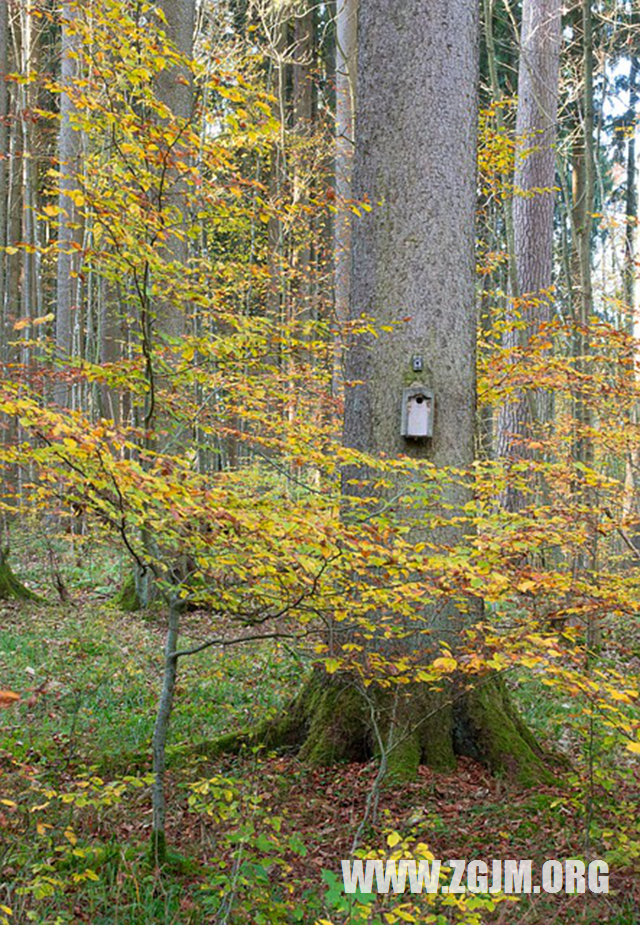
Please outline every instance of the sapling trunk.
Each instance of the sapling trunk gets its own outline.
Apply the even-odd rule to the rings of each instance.
[[[162,864],[166,857],[166,840],[165,833],[166,803],[164,778],[166,766],[166,745],[176,681],[178,659],[176,655],[179,629],[180,607],[179,601],[172,596],[169,606],[168,630],[165,645],[165,657],[162,689],[159,701],[153,736],[152,826],[152,855],[157,864]]]

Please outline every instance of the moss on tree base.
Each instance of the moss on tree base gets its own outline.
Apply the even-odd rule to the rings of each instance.
[[[252,730],[225,735],[195,748],[196,753],[209,759],[259,745],[269,748],[296,751],[301,759],[314,767],[350,761],[361,762],[377,756],[385,761],[388,779],[413,780],[421,763],[442,771],[455,769],[457,755],[472,757],[496,773],[516,779],[525,786],[551,781],[555,778],[547,766],[551,757],[545,754],[518,715],[501,680],[495,676],[483,680],[474,689],[455,697],[431,690],[425,685],[393,691],[370,688],[362,692],[349,677],[331,676],[317,670],[278,720],[266,722]]]
[[[137,592],[135,578],[133,574],[129,574],[123,582],[120,589],[113,598],[113,604],[122,611],[127,612],[138,612],[141,608],[141,603]]]
[[[454,741],[457,753],[471,757],[486,765],[493,772],[516,778],[524,785],[530,786],[542,782],[551,783],[555,778],[546,765],[552,756],[546,755],[515,709],[504,683],[497,677],[492,677],[459,700],[455,706]]]
[[[13,600],[43,602],[44,599],[29,589],[16,577],[7,561],[9,549],[0,550],[0,600]]]

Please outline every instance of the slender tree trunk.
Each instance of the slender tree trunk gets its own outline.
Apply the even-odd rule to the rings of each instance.
[[[9,345],[11,338],[11,320],[9,316],[7,258],[5,249],[8,243],[9,170],[10,144],[9,126],[10,104],[7,80],[9,65],[9,39],[8,0],[4,0],[0,5],[0,369],[4,369],[11,359],[11,349]],[[15,435],[15,422],[10,422],[3,429],[1,439],[2,443],[8,446],[13,442]],[[0,546],[5,543],[9,517],[5,510],[0,515]],[[4,467],[1,480],[3,493],[8,496],[11,477]]]
[[[640,226],[638,222],[638,187],[640,168],[640,146],[638,142],[638,129],[635,123],[638,94],[638,59],[634,57],[630,61],[628,114],[631,127],[627,150],[627,172],[624,280],[624,288],[629,318],[628,330],[637,341],[640,335],[640,287],[638,281],[640,250]],[[633,440],[627,453],[626,466],[624,516],[629,519],[637,519],[638,492],[637,488],[640,472],[640,449]],[[640,420],[639,409],[636,404],[631,408],[630,419],[636,430]],[[635,351],[634,361],[633,378],[636,383],[640,374],[640,358]],[[635,526],[632,533],[633,541],[640,553],[640,534]]]
[[[8,361],[8,329],[6,287],[6,258],[5,249],[8,243],[7,234],[8,177],[9,139],[9,97],[7,80],[8,66],[9,27],[8,16],[8,0],[3,0],[0,4],[0,340],[0,363]]]
[[[169,608],[168,627],[165,645],[165,658],[162,688],[158,706],[152,744],[153,754],[152,815],[152,850],[154,859],[157,864],[163,863],[166,857],[166,836],[165,832],[166,816],[165,778],[166,766],[166,746],[168,737],[169,725],[176,683],[178,662],[176,655],[179,631],[180,611],[178,602],[172,598]]]
[[[573,160],[572,221],[574,239],[572,261],[574,304],[574,316],[577,322],[576,361],[579,372],[587,372],[587,359],[590,349],[588,328],[593,311],[593,297],[591,263],[591,235],[593,224],[595,167],[594,150],[593,52],[592,43],[592,17],[590,0],[581,0],[581,26],[583,57],[583,67],[582,122],[580,136],[576,143]],[[593,446],[585,431],[590,425],[591,413],[581,393],[577,398],[575,416],[581,431],[578,437],[575,450],[576,459],[587,464],[592,460]]]
[[[553,261],[553,226],[555,195],[555,147],[561,31],[561,0],[523,0],[516,128],[517,143],[512,214],[515,280],[511,295],[518,305],[519,326],[507,334],[506,347],[526,349],[543,321],[548,320]],[[505,404],[499,416],[498,455],[514,462],[529,457],[527,442],[531,438],[533,421],[545,418],[546,402],[530,390]],[[510,485],[504,493],[503,504],[507,510],[515,511],[523,507],[525,500],[522,492]]]
[[[590,326],[593,309],[593,295],[591,253],[595,189],[594,86],[593,30],[591,0],[581,0],[578,12],[581,22],[583,86],[582,101],[582,125],[573,160],[573,188],[572,221],[574,239],[572,260],[575,334],[574,352],[576,369],[579,376],[574,403],[574,415],[576,426],[576,436],[573,451],[575,461],[591,468],[594,462],[594,447],[590,431],[593,425],[593,414],[588,397],[582,390],[580,383],[582,379],[586,380],[590,372],[589,355],[591,351]],[[574,568],[576,574],[588,574],[594,577],[597,570],[598,525],[594,520],[587,523],[588,540],[575,557]],[[576,502],[592,512],[592,518],[597,517],[598,504],[594,492],[581,468],[576,474],[575,485]],[[591,616],[586,628],[588,650],[592,651],[599,642],[599,626]]]
[[[636,247],[638,212],[637,142],[636,109],[638,102],[638,79],[639,61],[635,55],[630,61],[629,82],[629,98],[628,115],[630,126],[630,133],[627,145],[627,180],[625,210],[625,244],[624,285],[627,304],[630,310],[634,307],[635,295],[638,288],[637,281],[638,269],[636,265],[636,261],[639,255]]]
[[[294,49],[293,78],[293,131],[295,139],[292,161],[293,205],[299,207],[300,217],[297,223],[297,232],[292,241],[292,266],[294,271],[295,285],[293,295],[296,303],[293,309],[299,319],[312,317],[312,305],[313,283],[311,277],[311,253],[312,219],[304,213],[309,201],[312,181],[311,172],[311,155],[309,144],[313,132],[314,114],[314,86],[313,75],[315,44],[315,25],[314,8],[306,0],[302,0],[300,7],[296,12],[293,30]]]
[[[170,298],[162,301],[156,308],[156,327],[159,333],[179,336],[186,331],[187,311],[179,294],[180,280],[178,266],[187,266],[189,245],[185,232],[188,224],[186,189],[178,170],[171,169],[166,172],[163,188],[164,201],[181,213],[182,222],[169,239],[166,250],[165,259],[176,267],[175,280],[172,284]],[[157,93],[160,100],[165,103],[175,118],[185,123],[193,116],[194,94],[191,73],[183,68],[171,68],[161,72],[157,79]],[[166,17],[166,33],[180,54],[189,59],[193,57],[193,48],[195,21],[195,0],[160,0],[159,4]]]
[[[270,199],[276,211],[282,208],[288,169],[286,141],[287,107],[287,68],[286,64],[288,24],[283,11],[279,10],[264,23],[269,50],[270,64],[271,88],[274,99],[274,118],[278,120],[280,127],[278,140],[274,144],[271,156],[269,183]],[[285,245],[283,224],[278,215],[272,215],[269,220],[268,229],[268,259],[269,285],[266,302],[267,311],[274,319],[286,317],[287,305],[286,277],[284,272],[285,252]]]
[[[78,177],[81,146],[81,136],[72,123],[74,108],[68,90],[76,77],[77,63],[75,56],[77,40],[73,32],[73,21],[76,14],[75,6],[67,0],[62,5],[61,30],[61,68],[60,121],[58,141],[59,179],[59,212],[56,306],[56,347],[59,359],[65,363],[74,352],[74,327],[80,307],[76,302],[77,290],[77,252],[79,215],[73,194],[78,188]],[[54,399],[59,405],[67,406],[71,405],[71,390],[62,379],[54,389]]]
[[[357,26],[358,0],[337,0],[336,45],[336,144],[335,167],[336,211],[334,229],[334,302],[336,319],[339,331],[348,319],[351,270],[351,228],[353,216],[350,206],[355,124],[357,54]],[[333,373],[333,392],[336,397],[341,394],[343,385],[343,337],[339,332],[335,345]]]
[[[20,108],[22,100],[20,91],[16,89],[10,93],[9,145],[9,158],[7,168],[8,199],[7,204],[7,244],[13,245],[22,239],[21,227],[23,204],[21,178],[21,161],[23,156]],[[5,302],[7,323],[11,324],[19,318],[20,312],[21,268],[21,255],[18,250],[15,254],[7,254],[5,265],[6,283]],[[14,53],[14,65],[17,70],[22,66],[23,57],[22,49],[23,39],[21,17],[14,16],[10,18],[9,27]],[[17,350],[15,356],[20,357]]]

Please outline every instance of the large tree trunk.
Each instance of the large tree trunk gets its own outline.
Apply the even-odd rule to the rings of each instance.
[[[516,191],[513,205],[514,227],[514,243],[519,295],[523,297],[544,298],[552,282],[553,221],[555,197],[555,143],[557,115],[559,66],[561,38],[561,0],[524,0],[523,4],[517,116],[516,125],[517,146],[514,180]],[[545,315],[533,304],[530,317],[532,326]]]
[[[350,316],[373,315],[379,326],[409,318],[390,334],[358,337],[347,353],[344,436],[347,446],[374,454],[406,455],[444,467],[471,467],[474,458],[476,309],[474,247],[477,48],[477,10],[465,0],[408,0],[400,5],[390,0],[370,0],[360,8],[354,194],[359,199],[369,198],[374,208],[354,225]],[[266,737],[271,742],[303,742],[301,755],[316,763],[378,754],[391,775],[411,778],[421,761],[441,768],[453,765],[456,753],[471,755],[495,769],[511,770],[527,781],[543,773],[537,747],[516,716],[503,687],[493,678],[483,678],[471,692],[444,687],[438,693],[425,684],[384,689],[373,683],[364,689],[350,674],[328,676],[318,670],[279,727],[271,727]],[[443,639],[455,647],[465,620],[453,601],[431,611],[415,600],[415,621],[398,617],[409,638],[398,644],[408,656],[418,646],[426,663]],[[411,441],[400,436],[402,389],[417,376],[412,358],[422,357],[421,381],[436,395],[433,439]],[[452,521],[427,533],[430,543],[451,544],[463,540],[462,529]],[[463,488],[450,486],[444,499],[453,515],[469,497]],[[364,474],[353,469],[345,473],[345,491],[353,492],[352,479]],[[424,538],[425,526],[413,526],[412,538]],[[422,631],[426,621],[432,633],[427,647]]]

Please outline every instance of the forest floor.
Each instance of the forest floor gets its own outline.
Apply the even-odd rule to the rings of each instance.
[[[508,680],[522,713],[541,741],[565,752],[572,766],[554,785],[525,789],[506,779],[496,779],[471,760],[460,759],[456,773],[440,774],[422,768],[416,782],[376,790],[377,766],[373,763],[310,770],[293,755],[275,755],[256,750],[210,762],[198,757],[196,744],[277,713],[299,686],[309,661],[279,640],[252,647],[212,648],[182,663],[171,729],[168,834],[173,854],[161,871],[148,862],[150,742],[162,662],[162,614],[121,614],[106,602],[110,588],[94,588],[73,588],[73,603],[62,605],[0,603],[0,688],[19,692],[22,699],[0,710],[0,923],[123,925],[185,925],[313,923],[390,925],[401,922],[638,925],[640,919],[639,758],[611,747],[606,724],[586,719],[571,700],[527,675]],[[533,859],[535,872],[548,858],[595,857],[609,861],[611,880],[609,894],[543,894],[505,898],[477,897],[458,905],[453,897],[381,894],[349,897],[343,893],[340,859],[351,857],[356,834],[359,847],[386,857],[397,839],[410,855],[428,849],[436,859]],[[184,640],[195,642],[212,630],[208,616],[194,613],[188,617]]]

